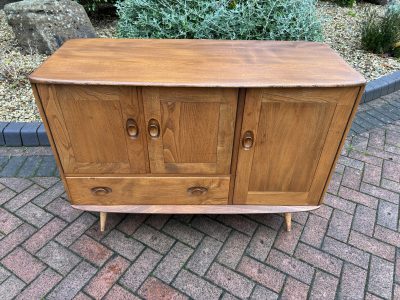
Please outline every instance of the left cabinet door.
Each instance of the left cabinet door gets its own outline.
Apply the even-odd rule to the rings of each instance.
[[[136,89],[131,87],[72,85],[37,85],[40,98],[61,162],[65,174],[139,174],[147,173],[148,168],[147,149],[145,137],[141,110]]]

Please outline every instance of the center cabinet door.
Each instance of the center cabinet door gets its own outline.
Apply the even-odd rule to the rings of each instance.
[[[248,89],[246,96],[244,110],[233,203],[238,204],[298,205],[318,205],[323,191],[328,178],[353,107],[359,88],[323,88],[303,89],[294,88],[290,89]]]
[[[208,88],[168,88],[146,87],[142,89],[143,102],[148,134],[147,140],[149,153],[150,171],[154,174],[230,174],[230,170],[233,142],[238,93],[238,89]]]

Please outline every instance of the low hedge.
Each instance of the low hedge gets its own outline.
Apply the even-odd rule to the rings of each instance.
[[[116,3],[119,19],[117,32],[119,37],[128,38],[162,38],[185,39],[209,39],[272,40],[298,40],[323,41],[322,26],[316,15],[315,0],[272,0],[266,1],[248,0],[124,0]]]

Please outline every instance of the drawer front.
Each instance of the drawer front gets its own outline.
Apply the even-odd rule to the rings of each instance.
[[[230,176],[218,176],[214,177],[66,177],[72,204],[89,205],[113,205],[146,204],[160,205],[167,204],[194,205],[228,204],[228,200]]]

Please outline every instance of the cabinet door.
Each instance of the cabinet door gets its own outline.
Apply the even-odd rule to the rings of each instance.
[[[145,147],[145,133],[140,131],[144,124],[141,116],[138,98],[136,89],[129,87],[61,85],[38,85],[38,89],[43,108],[53,136],[63,169],[66,174],[74,174],[141,173],[146,173],[146,167],[147,161]]]
[[[299,89],[251,89],[247,91],[244,110],[235,186],[233,204],[305,205],[318,205],[333,164],[358,93],[359,88],[339,88]]]
[[[237,89],[206,88],[157,88],[149,87],[142,90],[146,123],[148,127],[148,142],[150,169],[152,173],[197,174],[230,174],[230,169],[238,91]]]

